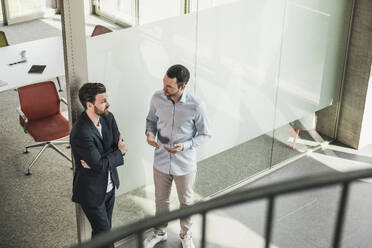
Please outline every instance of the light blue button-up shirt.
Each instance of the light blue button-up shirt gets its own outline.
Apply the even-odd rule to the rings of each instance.
[[[207,141],[211,138],[205,106],[202,102],[187,92],[183,92],[181,99],[176,103],[166,96],[162,90],[155,92],[151,100],[150,109],[146,121],[146,133],[150,132],[156,137],[160,131],[161,136],[169,139],[168,144],[164,144],[172,148],[174,144],[182,143],[184,150],[173,154],[165,150],[162,143],[157,139],[159,147],[155,148],[154,157],[154,167],[162,173],[174,175],[185,175],[196,171],[196,148]]]

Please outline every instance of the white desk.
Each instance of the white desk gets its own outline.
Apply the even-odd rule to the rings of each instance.
[[[63,45],[62,37],[54,37],[27,42],[0,48],[0,81],[7,83],[8,84],[0,86],[0,92],[11,89],[13,89],[30,84],[54,79],[65,74],[64,68]],[[32,65],[47,65],[42,74],[29,74],[28,72]],[[9,66],[8,64],[21,60],[20,51],[26,50],[26,56],[27,62]]]

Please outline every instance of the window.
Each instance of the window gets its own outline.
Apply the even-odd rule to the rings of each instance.
[[[119,23],[123,23],[129,25],[135,25],[135,15],[134,10],[135,0],[99,0],[98,3],[96,11],[97,11],[97,14],[103,16],[112,20]]]
[[[179,16],[184,13],[183,6],[184,8],[184,1],[170,0],[156,0],[158,1],[150,0],[139,0],[139,24],[143,24],[152,22],[172,17]]]
[[[96,4],[96,12],[97,14],[110,19],[115,22],[120,23],[126,24],[131,26],[140,25],[172,17],[179,16],[185,13],[186,2],[191,1],[189,0],[121,0],[98,0]]]
[[[234,3],[235,2],[240,2],[237,0],[190,0],[191,12],[196,12],[197,10],[201,10],[215,7],[226,4]]]
[[[6,14],[7,22],[10,24],[16,23],[39,18],[43,17],[49,14],[53,14],[54,10],[47,7],[47,1],[43,0],[6,0],[1,2],[1,9],[6,9]],[[1,12],[1,16],[3,20],[3,17]]]
[[[9,14],[9,18],[12,18],[26,15],[31,14],[36,12],[40,12],[44,11],[45,7],[45,1],[37,0],[8,0]]]
[[[0,5],[0,23],[3,23],[3,16],[2,9],[3,11],[2,4],[0,4]]]

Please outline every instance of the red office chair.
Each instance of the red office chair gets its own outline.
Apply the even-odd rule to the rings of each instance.
[[[68,160],[72,160],[55,145],[58,144],[68,144],[68,141],[54,141],[58,139],[65,137],[69,135],[69,121],[60,113],[60,100],[67,104],[67,102],[64,98],[60,98],[57,92],[55,85],[52,81],[47,81],[18,88],[19,99],[20,101],[20,106],[17,110],[20,116],[20,123],[23,128],[25,133],[29,133],[34,139],[37,142],[42,142],[35,144],[26,146],[24,153],[28,153],[28,148],[43,146],[41,150],[30,164],[26,175],[31,175],[30,169],[45,150],[46,148],[50,147],[59,153]]]
[[[100,25],[96,25],[91,35],[91,37],[107,33],[111,32],[113,31],[108,28],[104,26]]]

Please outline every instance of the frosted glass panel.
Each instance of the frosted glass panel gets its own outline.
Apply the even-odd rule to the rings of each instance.
[[[111,110],[115,115],[119,128],[129,145],[129,151],[126,157],[125,167],[119,167],[119,173],[122,184],[119,194],[133,189],[152,181],[153,149],[146,143],[145,130],[145,120],[147,115],[152,94],[157,90],[162,89],[162,81],[166,71],[170,65],[181,63],[188,67],[192,73],[192,77],[190,81],[189,90],[193,91],[195,52],[195,15],[187,15],[149,25],[126,29],[87,39],[89,80],[102,82],[107,86],[107,90],[111,104]]]
[[[349,23],[352,5],[352,1],[344,0],[330,0],[326,1],[312,0],[287,0],[286,14],[280,65],[278,95],[275,128],[277,128],[275,135],[276,144],[273,153],[273,159],[274,163],[281,161],[300,152],[306,152],[308,148],[312,148],[325,140],[315,132],[315,112],[338,102],[339,98],[339,93],[344,63]],[[293,152],[283,152],[286,147],[291,147]],[[336,124],[330,122],[331,126]]]
[[[276,78],[278,73],[279,53],[281,42],[282,26],[285,0],[270,0],[258,1],[252,0],[250,1],[241,1],[211,9],[207,9],[199,12],[198,23],[198,52],[197,83],[196,94],[207,103],[214,136],[209,145],[204,147],[199,154],[202,159],[230,148],[264,134],[272,130],[274,119],[274,109],[276,86]]]
[[[294,120],[298,119],[332,104],[338,99],[338,92],[343,64],[346,44],[348,21],[347,14],[351,7],[350,1],[328,0],[330,1],[310,1],[290,0],[287,5],[287,9],[280,69],[278,103],[278,113],[276,125],[277,127]]]
[[[289,1],[287,6],[286,25],[283,40],[282,57],[280,71],[277,126],[280,126],[293,120],[297,119],[315,111],[323,106],[320,101],[324,70],[326,60],[328,40],[328,33],[330,18],[330,14],[319,10],[310,8],[304,5],[300,5]],[[328,99],[333,97],[333,94],[324,94]],[[325,107],[331,102],[327,101]]]
[[[272,146],[272,136],[275,112],[275,101],[282,31],[284,18],[285,0],[241,0],[219,5],[218,7],[201,9],[198,13],[197,70],[196,81],[196,95],[206,103],[209,115],[213,137],[207,145],[201,147],[198,152],[198,160],[199,180],[196,185],[196,192],[202,195],[214,194],[242,181],[270,167]]]

